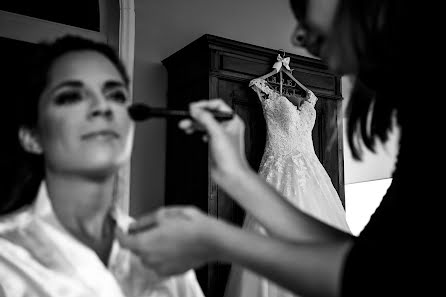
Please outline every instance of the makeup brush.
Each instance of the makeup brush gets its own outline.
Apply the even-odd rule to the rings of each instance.
[[[143,103],[134,103],[128,107],[128,112],[131,118],[135,121],[143,121],[152,118],[157,117],[161,117],[175,119],[191,118],[189,111],[185,110],[176,110],[164,108],[156,108],[150,107]],[[207,109],[212,113],[214,117],[217,121],[225,121],[229,120],[233,118],[233,113],[225,112],[214,110]]]

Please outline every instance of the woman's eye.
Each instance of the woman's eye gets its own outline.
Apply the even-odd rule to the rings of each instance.
[[[114,91],[107,95],[107,97],[114,101],[118,102],[119,103],[126,103],[128,98],[127,99],[127,95],[122,91]]]
[[[56,96],[55,101],[56,104],[59,105],[71,104],[79,101],[82,99],[82,95],[77,91],[71,91],[69,92],[64,92]]]

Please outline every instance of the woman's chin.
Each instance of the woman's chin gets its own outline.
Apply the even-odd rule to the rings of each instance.
[[[117,164],[105,164],[101,165],[99,164],[96,166],[91,166],[87,168],[83,168],[83,170],[79,173],[84,176],[90,179],[90,178],[96,180],[106,180],[115,176],[119,171],[122,167],[121,165]]]
[[[82,162],[86,165],[95,168],[105,168],[112,167],[110,168],[120,167],[124,166],[130,158],[130,153],[124,152],[121,150],[94,150],[96,151],[91,151],[84,156],[88,156]]]
[[[124,167],[126,163],[125,159],[111,158],[97,158],[84,163],[85,166],[81,166],[79,174],[84,174],[91,177],[102,178],[107,178],[115,175],[120,169]]]

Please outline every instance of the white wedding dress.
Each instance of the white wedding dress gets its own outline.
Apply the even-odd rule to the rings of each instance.
[[[286,98],[270,87],[264,79],[254,79],[249,84],[258,95],[261,102],[267,126],[267,136],[265,148],[259,170],[259,174],[264,177],[266,181],[282,193],[285,198],[302,210],[329,224],[350,233],[347,223],[345,212],[338,195],[327,173],[315,153],[312,140],[312,131],[316,117],[315,104],[318,98],[309,90],[309,99],[301,105],[300,110]],[[233,264],[226,288],[225,297],[286,297],[297,296],[282,288],[270,281],[246,269]],[[247,214],[244,223],[243,228],[266,235],[266,230],[251,216]]]

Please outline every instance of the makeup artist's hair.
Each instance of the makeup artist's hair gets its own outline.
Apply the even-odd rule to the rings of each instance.
[[[39,44],[35,56],[32,60],[32,64],[26,69],[24,69],[23,77],[23,82],[17,96],[17,101],[15,108],[17,123],[15,123],[17,131],[15,139],[12,140],[16,149],[16,154],[8,161],[12,168],[1,169],[11,171],[8,179],[3,181],[6,185],[1,197],[0,208],[0,214],[8,213],[31,203],[35,200],[38,188],[44,177],[44,156],[28,153],[22,147],[18,139],[18,130],[21,126],[30,129],[35,129],[38,121],[38,109],[40,97],[48,82],[49,76],[49,72],[55,60],[64,55],[71,52],[88,51],[94,51],[100,53],[110,60],[120,73],[127,87],[129,86],[129,77],[123,64],[117,55],[114,49],[107,44],[90,40],[82,37],[71,35],[67,35],[52,42],[43,42]]]
[[[357,63],[358,69],[352,91],[350,100],[346,109],[348,117],[347,128],[347,137],[354,159],[361,159],[362,153],[362,143],[374,153],[377,139],[383,142],[387,141],[389,133],[393,126],[392,119],[395,112],[399,123],[403,117],[404,109],[409,104],[402,102],[408,98],[403,93],[408,91],[407,83],[404,79],[408,74],[408,58],[413,52],[413,37],[409,36],[412,21],[407,2],[399,0],[340,0],[332,33],[342,49],[349,52],[348,57]],[[298,21],[304,20],[308,3],[304,0],[290,0],[291,7]]]

